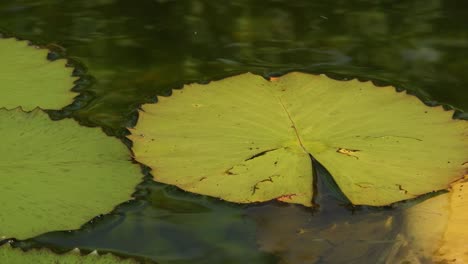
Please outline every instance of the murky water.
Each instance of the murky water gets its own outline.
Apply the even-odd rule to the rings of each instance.
[[[0,2],[0,31],[51,48],[60,56],[65,56],[86,68],[80,69],[85,76],[79,88],[82,93],[77,104],[57,116],[70,115],[86,126],[102,126],[109,135],[122,136],[135,121],[138,105],[154,101],[156,96],[170,94],[171,89],[192,82],[204,82],[247,71],[268,75],[275,75],[294,70],[328,74],[338,78],[356,77],[393,85],[413,92],[427,102],[440,102],[468,112],[468,3],[437,0],[401,1],[360,1],[356,4],[349,1],[254,1],[146,0],[136,1],[114,0],[81,1],[43,0],[16,0]],[[347,208],[336,194],[329,190],[323,201],[326,205],[317,210],[275,203],[247,206],[242,206],[183,192],[175,188],[147,181],[138,187],[137,200],[119,206],[112,214],[96,219],[78,231],[50,233],[20,244],[24,246],[47,246],[61,251],[76,247],[89,250],[97,249],[160,263],[382,263],[391,250],[400,231],[401,208]]]

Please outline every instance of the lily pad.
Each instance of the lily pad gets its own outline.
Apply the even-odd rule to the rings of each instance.
[[[24,239],[50,231],[75,229],[96,216],[109,212],[118,204],[130,199],[136,185],[142,178],[139,166],[131,163],[129,151],[118,139],[106,136],[100,129],[83,127],[73,120],[51,121],[47,114],[37,109],[28,113],[19,109],[9,110],[2,109],[0,113],[0,134],[6,143],[2,145],[0,168],[0,198],[3,202],[0,214],[0,236]]]
[[[73,99],[77,94],[71,91],[74,82],[77,78],[72,76],[73,69],[69,67],[65,67],[67,62],[63,59],[52,61],[47,60],[47,55],[49,51],[32,46],[26,41],[19,41],[12,38],[4,39],[0,38],[0,56],[1,60],[0,67],[0,108],[12,109],[21,106],[25,111],[30,111],[37,107],[56,110],[60,109],[72,103]]]
[[[205,85],[197,84],[188,85],[180,90],[174,90],[171,98],[159,97],[158,103],[142,105],[138,122],[129,137],[134,143],[133,150],[135,159],[151,167],[156,181],[175,185],[187,191],[213,196],[237,203],[261,202],[273,199],[310,206],[313,194],[312,157],[319,161],[331,174],[339,187],[353,204],[380,206],[415,197],[425,193],[447,188],[451,182],[462,177],[467,168],[468,152],[468,125],[466,121],[452,119],[453,111],[446,111],[441,107],[428,107],[415,97],[402,92],[398,93],[393,87],[376,87],[370,82],[332,80],[326,76],[300,73],[292,73],[269,81],[252,74],[244,74],[228,78]]]
[[[8,243],[0,247],[0,262],[4,263],[13,264],[35,263],[40,264],[51,264],[49,263],[64,264],[136,264],[136,261],[129,259],[122,259],[110,254],[99,255],[94,253],[82,256],[78,250],[74,250],[64,254],[56,254],[47,249],[34,249],[24,252],[20,249],[11,247]]]
[[[468,263],[468,230],[465,225],[468,221],[468,204],[466,200],[468,196],[468,174],[465,178],[453,183],[450,188],[450,191],[431,199],[426,200],[409,209],[405,213],[406,220],[405,229],[406,237],[403,237],[405,242],[400,245],[394,259],[393,263],[402,263],[406,262],[415,263],[419,263],[424,261],[434,263]]]

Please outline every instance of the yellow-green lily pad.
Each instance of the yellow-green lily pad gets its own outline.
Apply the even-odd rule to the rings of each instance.
[[[25,111],[30,111],[37,107],[56,110],[60,109],[72,103],[74,98],[77,94],[71,91],[77,78],[72,76],[73,69],[66,66],[67,61],[63,59],[52,61],[47,60],[48,50],[35,47],[31,45],[26,41],[21,41],[11,38],[0,38],[0,56],[1,60],[0,67],[0,108],[12,109],[21,106]]]
[[[0,132],[3,142],[0,157],[0,199],[2,203],[0,214],[0,237],[28,238],[50,231],[76,229],[96,216],[110,212],[115,206],[130,199],[135,187],[142,178],[139,166],[132,163],[128,148],[117,139],[107,136],[98,128],[81,127],[76,121],[69,119],[58,121],[52,121],[45,112],[37,109],[28,113],[18,109],[8,110],[0,109]]]
[[[156,181],[174,185],[191,192],[213,196],[229,201],[241,203],[259,202],[273,199],[310,206],[313,194],[313,181],[311,156],[317,160],[329,171],[340,188],[353,204],[380,206],[415,197],[430,192],[447,188],[451,182],[462,177],[467,169],[468,151],[468,122],[452,119],[453,111],[446,111],[441,107],[428,107],[415,97],[402,92],[396,92],[394,87],[376,87],[370,82],[333,80],[323,75],[292,73],[270,80],[248,73],[209,83],[188,85],[179,90],[174,90],[171,97],[158,97],[158,103],[142,105],[138,122],[129,138],[134,142],[133,150],[135,159],[151,167]]]

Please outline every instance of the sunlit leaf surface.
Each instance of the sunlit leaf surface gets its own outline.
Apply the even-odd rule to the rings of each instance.
[[[77,78],[72,76],[72,68],[66,67],[66,60],[62,59],[54,61],[47,60],[47,55],[49,51],[45,49],[40,49],[31,45],[26,41],[21,41],[11,38],[6,39],[0,38],[0,108],[12,109],[21,106],[24,110],[29,111],[37,107],[58,110],[72,103],[73,99],[77,94],[71,91],[74,82]]]
[[[423,260],[439,263],[468,263],[468,228],[465,227],[468,222],[468,176],[463,179],[452,184],[449,192],[423,202],[413,207],[407,211],[405,224],[406,228],[406,238],[407,242],[401,246],[400,254],[395,257],[400,261],[408,261],[412,263]]]
[[[193,84],[174,91],[171,97],[159,97],[158,104],[145,104],[140,112],[139,121],[129,137],[134,143],[133,150],[137,160],[151,167],[156,181],[175,185],[187,191],[214,196],[230,201],[244,203],[264,201],[273,199],[310,206],[313,193],[311,155],[321,163],[331,174],[340,188],[353,204],[384,205],[411,198],[433,191],[447,188],[451,182],[463,176],[468,155],[468,125],[466,121],[452,119],[453,111],[446,111],[441,107],[428,107],[415,97],[404,93],[397,93],[393,87],[375,87],[371,82],[347,81],[336,81],[321,75],[291,73],[277,79],[269,81],[253,74],[243,74],[205,85]]]

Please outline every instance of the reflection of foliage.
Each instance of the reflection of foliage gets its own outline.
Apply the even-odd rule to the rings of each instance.
[[[106,249],[125,254],[153,259],[159,263],[268,263],[268,255],[257,251],[255,243],[255,231],[253,222],[243,217],[237,206],[200,197],[196,199],[173,188],[156,184],[152,184],[148,186],[150,190],[148,201],[138,201],[121,207],[113,214],[106,216],[93,225],[71,234],[66,232],[57,232],[38,237],[36,241],[62,247],[71,248],[75,247],[93,249]]]
[[[383,263],[393,244],[397,242],[395,238],[399,223],[398,217],[394,217],[389,211],[379,211],[363,213],[359,212],[354,215],[347,214],[339,210],[328,217],[313,217],[310,211],[294,206],[283,207],[268,205],[254,209],[248,214],[258,223],[258,240],[261,250],[277,254],[281,260],[280,264],[323,263]]]
[[[57,42],[67,48],[68,54],[84,62],[98,81],[89,89],[100,96],[76,114],[82,121],[114,127],[122,127],[136,105],[152,100],[154,94],[192,80],[207,80],[246,70],[262,73],[300,69],[317,72],[333,72],[342,74],[382,80],[415,90],[432,98],[467,110],[468,94],[465,89],[468,78],[464,71],[468,66],[465,59],[468,55],[468,35],[465,27],[460,27],[466,20],[461,7],[437,0],[402,2],[388,6],[371,2],[358,4],[347,1],[335,1],[332,8],[327,2],[297,1],[293,2],[236,0],[229,3],[197,0],[191,1],[139,1],[137,6],[127,1],[117,0],[107,0],[85,3],[74,1],[44,0],[26,4],[21,8],[11,2],[0,3],[0,27],[34,40],[52,42]]]

